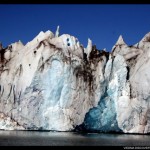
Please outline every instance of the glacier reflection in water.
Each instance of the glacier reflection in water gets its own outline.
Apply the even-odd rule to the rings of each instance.
[[[1,129],[0,134],[0,146],[150,146],[150,135],[144,135],[124,134],[115,134],[97,133],[85,133],[65,132],[50,132],[30,131],[2,131]]]

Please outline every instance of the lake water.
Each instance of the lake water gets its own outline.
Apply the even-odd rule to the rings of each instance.
[[[150,149],[150,135],[141,135],[123,134],[115,134],[95,133],[84,133],[64,132],[48,132],[30,131],[0,131],[0,146],[147,146],[146,150],[147,149]]]

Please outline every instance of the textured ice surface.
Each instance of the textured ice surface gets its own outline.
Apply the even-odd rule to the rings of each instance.
[[[59,27],[58,25],[55,35],[50,31],[41,32],[31,41],[24,45],[19,41],[4,48],[0,44],[0,129],[11,130],[45,130],[68,131],[75,130],[78,126],[82,130],[97,132],[107,132],[142,133],[146,133],[150,132],[150,109],[149,105],[150,97],[150,79],[149,74],[150,58],[150,33],[146,34],[144,38],[137,44],[130,46],[126,44],[121,35],[110,53],[105,50],[97,50],[95,46],[92,45],[92,41],[88,38],[88,43],[86,49],[82,46],[77,38],[68,34],[59,35]]]

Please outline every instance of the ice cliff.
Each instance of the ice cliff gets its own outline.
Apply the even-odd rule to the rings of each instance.
[[[67,34],[59,35],[59,25],[55,34],[50,31],[45,32],[41,32],[31,41],[24,45],[20,41],[9,45],[5,48],[0,44],[0,129],[9,130],[42,130],[65,131],[107,132],[138,133],[150,133],[150,108],[149,104],[150,98],[150,72],[149,68],[150,64],[150,33],[146,34],[144,38],[138,43],[132,46],[126,44],[121,35],[110,53],[104,50],[98,50],[95,45],[92,45],[92,41],[88,38],[88,43],[85,49],[76,37]]]

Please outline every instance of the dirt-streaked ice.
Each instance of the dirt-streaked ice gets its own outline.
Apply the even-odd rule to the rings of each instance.
[[[121,35],[110,53],[105,50],[97,50],[95,46],[92,45],[92,40],[88,39],[88,43],[86,48],[84,48],[77,38],[68,34],[59,35],[59,27],[58,25],[55,35],[51,31],[41,32],[30,42],[25,45],[23,45],[21,41],[14,43],[5,48],[0,47],[0,129],[11,130],[45,130],[66,131],[70,131],[81,127],[80,130],[100,132],[108,132],[113,131],[127,133],[146,133],[150,132],[150,108],[149,104],[150,98],[150,68],[150,33],[146,34],[144,38],[137,44],[129,46],[125,43]]]

